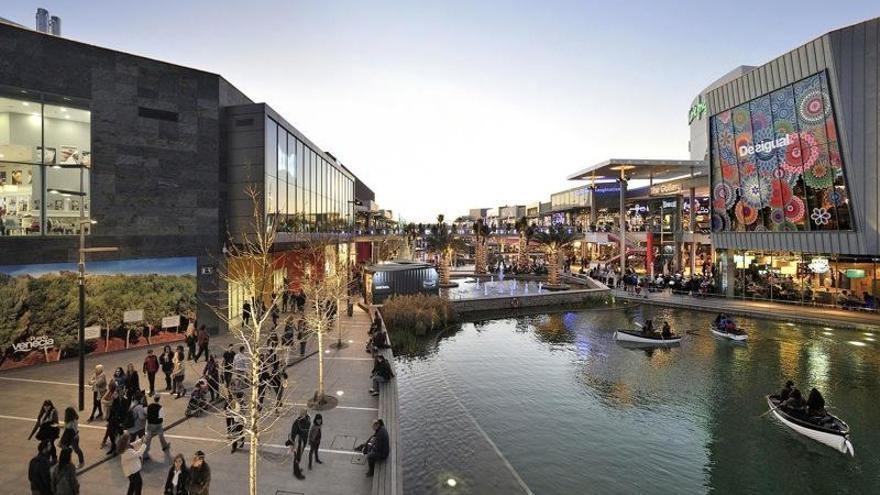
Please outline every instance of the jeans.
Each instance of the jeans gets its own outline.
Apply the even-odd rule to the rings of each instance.
[[[73,438],[70,446],[74,453],[76,453],[78,457],[79,464],[84,464],[84,456],[83,452],[80,447],[79,442],[80,444],[80,438],[78,432]]]
[[[319,450],[320,442],[314,444],[310,444],[310,448],[308,462],[308,466],[310,470],[312,467],[312,460],[314,456],[314,460],[320,463],[319,455]]]
[[[163,372],[165,376],[166,390],[171,390],[172,384],[172,380],[171,373],[170,371],[168,372]]]
[[[145,440],[144,439],[145,447],[144,456],[149,454],[150,449],[153,437],[158,436],[163,450],[169,449],[170,444],[166,440],[164,436],[163,423],[155,424],[150,424],[148,423],[146,427]]]
[[[127,491],[127,495],[141,495],[142,491],[142,478],[140,472],[136,472],[128,476],[129,482],[128,490]]]
[[[154,395],[155,393],[155,382],[156,372],[148,372],[147,374],[149,386],[149,391],[150,395]]]
[[[379,391],[379,385],[383,383],[387,383],[389,381],[383,377],[379,375],[373,375],[372,379],[373,385],[373,390],[377,392]]]
[[[103,416],[103,411],[101,403],[101,398],[96,390],[93,390],[93,409],[90,416],[90,420],[96,418],[96,411],[98,412],[98,416]]]

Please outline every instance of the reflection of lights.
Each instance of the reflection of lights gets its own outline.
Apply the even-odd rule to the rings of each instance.
[[[831,336],[835,335],[832,333],[834,332],[829,331],[821,332],[824,334],[822,335]]]
[[[871,337],[864,337],[864,340],[872,342],[876,341],[875,340],[875,338]]]
[[[830,363],[828,355],[819,345],[815,343],[808,348],[808,360],[807,360],[811,381],[821,388],[825,388],[829,377]]]
[[[792,327],[796,325],[792,322],[788,322],[788,323],[785,324]]]
[[[860,347],[863,347],[867,345],[866,343],[858,341],[848,341],[849,344]]]
[[[829,327],[824,327],[823,329],[827,331],[833,331],[833,328]]]
[[[869,332],[863,332],[863,335],[868,336],[873,336],[873,333]]]
[[[344,395],[344,391],[342,390],[338,390],[337,392],[336,390],[336,395],[341,397],[342,396]]]
[[[576,319],[576,314],[573,312],[569,312],[565,314],[563,318],[563,322],[566,328],[571,328],[573,325]]]
[[[446,482],[446,483],[448,486],[453,488],[457,486],[457,481],[453,478],[449,478]]]

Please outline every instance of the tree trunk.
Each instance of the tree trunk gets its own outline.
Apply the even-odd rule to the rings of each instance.
[[[450,270],[449,257],[445,252],[441,254],[440,265],[440,281],[442,285],[448,285],[450,282]]]
[[[249,437],[249,451],[248,460],[249,472],[248,489],[249,495],[258,495],[258,471],[257,462],[259,453],[258,418],[259,414],[257,407],[259,396],[260,363],[259,356],[251,354],[251,359],[250,380],[251,384],[250,389],[250,402],[248,410],[247,425],[247,431],[246,433]],[[255,334],[254,342],[258,344],[260,334],[259,329]]]
[[[549,253],[548,274],[548,284],[553,285],[558,285],[559,281],[559,270],[558,261],[559,259],[557,251],[552,251]]]
[[[324,390],[324,363],[323,340],[323,331],[318,331],[317,334],[318,360],[318,400],[323,402]]]
[[[528,262],[527,243],[524,235],[521,234],[519,238],[519,268],[524,269],[528,266]]]
[[[485,243],[478,239],[477,240],[475,246],[475,274],[486,274],[487,268],[487,252]]]

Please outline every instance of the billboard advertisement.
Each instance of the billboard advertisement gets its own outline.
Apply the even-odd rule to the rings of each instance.
[[[180,316],[182,325],[196,313],[196,279],[197,261],[195,257],[145,259],[93,262],[86,263],[86,353],[97,353],[171,341],[182,340],[184,328],[163,326],[163,318]],[[78,273],[76,263],[0,266],[0,344],[3,350],[0,370],[59,360],[77,355],[79,318]]]

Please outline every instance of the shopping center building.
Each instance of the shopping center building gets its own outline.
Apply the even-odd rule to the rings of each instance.
[[[118,271],[142,274],[174,262],[176,274],[195,281],[197,305],[191,313],[210,328],[225,327],[209,306],[225,308],[234,320],[247,296],[239,288],[225,287],[218,274],[225,246],[251,231],[254,203],[246,192],[253,185],[266,221],[278,227],[276,289],[293,280],[296,251],[314,235],[338,240],[330,255],[352,260],[356,176],[329,153],[325,152],[268,105],[253,101],[220,75],[98,47],[0,22],[0,168],[0,271],[8,275],[34,278],[51,271],[62,274],[76,270],[80,228],[85,229],[86,245],[118,247],[117,253],[90,254],[87,271],[104,271],[103,263],[115,263]],[[141,309],[122,306],[118,311]]]
[[[876,308],[880,262],[880,192],[878,105],[880,89],[880,19],[875,19],[832,31],[705,93],[710,149],[712,200],[712,240],[716,250],[719,285],[725,295]]]

